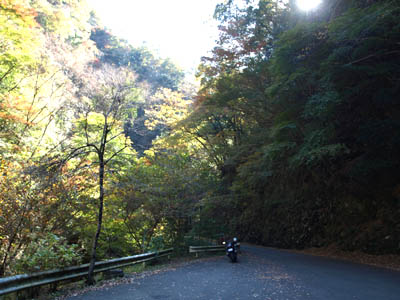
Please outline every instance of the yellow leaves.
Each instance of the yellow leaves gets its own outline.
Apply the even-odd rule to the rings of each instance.
[[[149,116],[149,120],[146,120],[145,124],[148,128],[153,129],[158,125],[161,124],[169,126],[173,126],[183,119],[187,116],[192,103],[192,101],[188,99],[185,99],[185,97],[182,93],[173,91],[169,89],[162,89],[155,94],[152,98],[152,102],[155,104],[148,110],[146,110],[146,115]]]
[[[73,1],[69,3],[60,2],[55,4],[45,0],[36,0],[32,1],[32,4],[41,17],[41,24],[46,32],[52,32],[58,35],[63,39],[79,37],[79,38],[88,39],[90,32],[90,26],[87,21],[90,17],[90,10],[86,2],[87,1]]]
[[[87,120],[88,125],[98,125],[103,126],[104,122],[105,122],[105,118],[102,114],[95,112],[90,112],[88,115],[86,120]]]
[[[155,152],[153,148],[151,148],[149,149],[144,151],[144,153],[147,157],[151,157],[151,158],[155,156]]]
[[[18,63],[18,65],[23,65],[32,62],[33,59],[37,57],[38,52],[36,51],[41,44],[42,40],[34,19],[30,20],[15,14],[3,14],[3,10],[0,16],[0,51],[1,55],[0,60],[0,71],[3,65],[10,66],[10,63]]]
[[[34,16],[35,18],[37,14],[34,9],[30,7],[29,2],[30,1],[24,0],[0,0],[0,9],[2,9],[2,13],[7,12],[7,10],[10,14],[11,12],[19,16],[26,22],[31,26],[36,25],[36,21],[34,20]]]
[[[79,19],[85,12],[77,11],[85,6],[85,1],[70,1],[22,0],[0,0],[0,122],[3,130],[0,134],[3,139],[0,153],[5,149],[10,150],[13,143],[29,147],[37,155],[44,154],[47,150],[42,146],[57,142],[62,139],[62,134],[68,130],[71,125],[71,114],[65,117],[62,130],[55,121],[55,114],[61,111],[67,101],[72,101],[75,97],[76,86],[68,77],[67,69],[79,72],[88,62],[95,57],[93,43],[88,39],[89,31],[83,34],[81,30],[86,30],[82,24],[89,25],[86,18]],[[74,44],[65,42],[60,36],[72,36],[82,39],[86,38],[86,44]],[[36,22],[35,18],[39,21],[40,25]]]
[[[81,120],[85,122],[90,126],[95,126],[101,128],[105,125],[106,120],[105,116],[101,113],[95,112],[90,112],[85,116],[81,115]],[[107,121],[109,127],[112,123],[112,125],[117,128],[118,126],[118,131],[120,130],[122,125],[123,125],[123,122],[119,120],[116,120],[108,116]]]

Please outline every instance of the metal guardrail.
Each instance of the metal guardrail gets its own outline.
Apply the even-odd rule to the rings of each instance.
[[[189,252],[192,253],[203,252],[216,251],[220,251],[225,250],[225,245],[214,245],[212,246],[189,246]]]
[[[188,235],[183,237],[186,239],[191,239],[208,243],[212,245],[216,245],[221,243],[221,242],[225,240],[224,235],[225,237],[224,233],[219,233],[221,234],[216,234],[211,236],[203,237],[205,236],[195,235]]]
[[[11,293],[31,288],[58,282],[71,279],[75,279],[87,276],[89,267],[89,264],[85,264],[56,270],[45,271],[36,273],[19,275],[2,278],[0,278],[0,296]],[[97,273],[106,271],[152,260],[158,258],[168,256],[172,253],[173,248],[162,250],[157,252],[153,252],[132,256],[103,261],[96,262],[94,272]]]
[[[215,245],[213,246],[189,246],[189,253],[196,253],[196,257],[198,257],[198,253],[201,252],[214,252],[225,251],[225,245]]]
[[[214,245],[210,246],[189,246],[189,253],[196,253],[196,257],[198,257],[198,253],[203,252],[214,252],[225,251],[226,249],[226,245]],[[240,243],[237,243],[237,247],[240,252]]]

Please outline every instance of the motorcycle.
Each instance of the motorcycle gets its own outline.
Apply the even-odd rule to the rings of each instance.
[[[228,242],[226,246],[226,253],[227,255],[230,259],[232,263],[237,262],[238,246],[237,238],[233,238],[232,242]]]

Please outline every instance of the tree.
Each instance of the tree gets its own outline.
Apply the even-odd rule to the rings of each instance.
[[[129,138],[125,134],[123,128],[123,122],[133,115],[135,110],[135,104],[139,98],[139,90],[136,85],[134,75],[126,69],[121,68],[116,69],[108,65],[99,68],[90,69],[91,76],[82,79],[84,86],[81,96],[81,102],[77,104],[77,109],[79,116],[71,133],[71,144],[69,145],[70,153],[63,161],[73,161],[79,157],[84,157],[94,164],[98,166],[98,205],[97,228],[93,241],[89,271],[88,276],[88,283],[93,285],[94,281],[93,275],[94,266],[96,259],[96,251],[102,226],[105,193],[104,184],[107,166],[123,156],[128,154],[131,159],[134,153],[130,150],[131,144]]]
[[[132,70],[138,76],[137,80],[141,82],[147,82],[150,86],[152,92],[154,92],[161,88],[167,88],[175,91],[178,89],[184,78],[184,72],[177,67],[171,60],[167,59],[158,58],[148,49],[144,47],[138,48],[134,48],[125,41],[115,36],[101,28],[92,29],[91,38],[101,52],[100,58],[102,62],[113,65],[126,67]]]
[[[230,206],[237,208],[228,213],[229,219],[233,221],[232,230],[240,229],[242,234],[255,241],[277,246],[291,247],[320,246],[325,243],[338,242],[343,248],[352,249],[361,245],[370,251],[387,251],[379,248],[382,242],[394,251],[398,233],[390,229],[395,228],[398,174],[399,159],[398,114],[399,67],[398,30],[395,20],[399,15],[399,1],[338,0],[327,1],[316,14],[305,15],[297,11],[292,0],[286,8],[277,1],[228,1],[217,6],[216,16],[221,22],[221,35],[211,57],[205,58],[199,72],[202,82],[193,113],[181,123],[184,129],[203,145],[207,152],[209,161],[218,167],[221,179],[219,188],[213,191],[218,200],[211,204],[210,215],[217,209],[225,211],[226,198],[231,200]],[[358,229],[380,228],[366,234]]]
[[[145,100],[138,109],[137,119],[131,124],[125,124],[125,127],[131,139],[136,141],[133,146],[140,156],[143,152],[151,147],[152,141],[166,129],[161,125],[151,130],[144,125],[148,118],[147,114],[148,106],[152,104],[151,98],[160,90],[165,89],[169,89],[175,92],[181,89],[181,85],[184,79],[184,72],[174,65],[171,60],[156,57],[150,50],[144,47],[138,48],[134,48],[125,41],[118,38],[100,27],[92,30],[91,38],[100,51],[99,58],[101,62],[117,66],[122,66],[130,69],[138,76],[137,81],[147,85],[148,94]]]

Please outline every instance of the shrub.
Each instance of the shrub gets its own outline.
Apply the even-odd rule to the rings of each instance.
[[[27,273],[55,269],[80,264],[82,259],[82,255],[79,250],[77,244],[68,245],[65,238],[56,235],[49,232],[46,236],[38,238],[34,236],[32,242],[27,247],[16,263],[15,270],[19,273]]]

